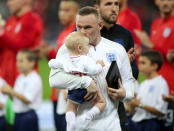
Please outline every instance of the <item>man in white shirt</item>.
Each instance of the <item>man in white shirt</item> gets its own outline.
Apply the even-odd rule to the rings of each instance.
[[[97,85],[100,91],[106,99],[107,104],[105,109],[89,126],[86,130],[91,131],[121,131],[119,120],[117,112],[117,108],[119,100],[124,101],[128,101],[133,98],[134,94],[134,79],[132,73],[128,56],[125,50],[122,46],[104,38],[100,36],[100,31],[102,27],[102,22],[100,21],[100,17],[96,9],[92,7],[85,7],[80,9],[77,15],[76,20],[77,31],[79,31],[84,34],[89,38],[90,42],[90,47],[89,51],[88,56],[92,57],[95,60],[103,60],[105,65],[102,72],[97,76]],[[84,99],[89,100],[96,98],[93,90],[90,94],[91,89],[96,89],[90,86],[91,80],[88,76],[82,77],[78,77],[72,76],[61,71],[58,69],[56,70],[51,70],[50,75],[50,79],[49,77],[51,87],[64,88],[68,87],[69,89],[86,88],[88,92]],[[119,89],[114,89],[107,87],[107,84],[105,78],[111,63],[111,62],[116,60],[121,74],[122,80],[122,85],[119,80]],[[79,106],[79,111],[77,115],[77,120],[76,131],[82,131],[80,128],[80,121],[78,121],[78,117],[91,108],[91,104],[87,102]],[[65,54],[68,52],[65,46],[62,46],[58,52],[57,56]],[[56,81],[52,81],[51,76],[56,75],[61,79]]]

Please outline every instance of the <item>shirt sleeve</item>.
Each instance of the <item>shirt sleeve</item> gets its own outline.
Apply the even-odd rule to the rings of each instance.
[[[90,84],[92,80],[93,79],[88,76],[83,76],[81,77],[73,75],[66,73],[63,71],[58,71],[55,75],[49,78],[50,85],[52,88],[65,89],[71,90],[76,89],[83,88],[87,88]]]
[[[95,75],[96,75],[102,71],[102,66],[100,64],[96,64],[96,62],[91,58],[87,56],[84,57],[85,62],[84,65],[85,63],[84,68],[86,73],[92,76]]]
[[[63,68],[63,65],[61,61],[57,58],[55,59],[51,59],[48,63],[49,67],[52,68],[56,69],[59,68]]]
[[[131,68],[129,59],[127,54],[124,48],[120,46],[121,47],[120,50],[121,52],[119,58],[120,56],[121,64],[120,74],[121,74],[123,88],[125,88],[126,92],[126,96],[123,101],[126,102],[130,101],[134,96],[135,88],[135,80],[132,74],[132,70]]]
[[[158,97],[157,100],[155,107],[157,110],[165,114],[167,113],[167,109],[168,103],[163,100],[162,96],[163,94],[167,96],[169,95],[169,92],[167,83],[160,83],[162,84],[157,84],[159,85],[159,89],[160,89],[158,93]],[[163,82],[162,80],[161,82]]]

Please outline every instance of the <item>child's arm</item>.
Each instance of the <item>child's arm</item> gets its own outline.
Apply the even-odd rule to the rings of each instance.
[[[85,66],[85,71],[86,71],[88,75],[95,75],[101,72],[102,71],[102,67],[104,67],[105,66],[103,61],[99,61],[95,62],[94,60],[89,57],[86,57]]]
[[[4,103],[3,105],[0,101],[0,110],[4,108]]]
[[[16,92],[13,88],[8,85],[4,85],[2,88],[2,93],[7,94],[13,97],[15,96],[16,97],[22,101],[26,104],[30,104],[30,102],[25,96],[21,94]]]
[[[161,112],[154,107],[144,104],[142,104],[140,100],[136,98],[132,99],[130,103],[131,103],[131,104],[134,108],[137,107],[141,108],[151,113],[160,117],[163,117],[165,114]]]
[[[55,69],[59,68],[63,68],[63,66],[61,62],[57,59],[51,59],[48,63],[49,67]]]

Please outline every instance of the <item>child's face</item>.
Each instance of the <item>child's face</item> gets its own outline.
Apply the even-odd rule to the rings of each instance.
[[[149,75],[153,72],[157,70],[155,69],[153,64],[151,64],[151,61],[145,56],[140,56],[139,59],[139,70],[141,74],[145,75]]]
[[[33,64],[33,62],[31,62],[27,59],[27,55],[28,54],[24,53],[19,52],[17,55],[17,67],[19,72],[23,73],[30,72],[28,71],[32,70]]]

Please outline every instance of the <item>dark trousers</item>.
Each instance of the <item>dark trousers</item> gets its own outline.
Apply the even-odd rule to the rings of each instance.
[[[133,131],[163,131],[163,125],[162,121],[155,119],[151,119],[149,120],[144,120],[140,122],[136,123],[135,123],[132,125]]]
[[[0,131],[7,131],[6,127],[6,123],[5,118],[6,117],[2,116],[0,118]]]
[[[122,131],[129,131],[128,117],[127,119],[125,108],[123,102],[119,102],[118,109],[118,115],[120,120],[120,124]]]
[[[56,130],[57,131],[66,131],[66,123],[65,114],[59,115],[61,114],[57,114],[56,110],[57,112],[57,101],[53,101],[53,109],[54,119]]]
[[[16,113],[15,115],[14,130],[15,131],[39,131],[38,120],[37,113],[36,115],[35,111],[31,110],[33,111],[29,111],[24,113]]]

